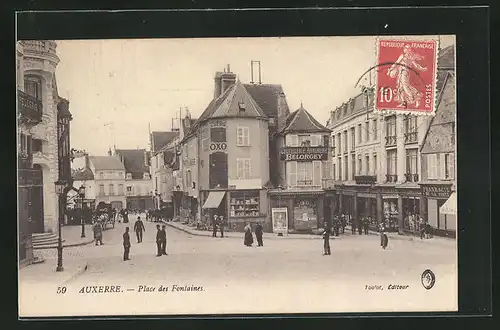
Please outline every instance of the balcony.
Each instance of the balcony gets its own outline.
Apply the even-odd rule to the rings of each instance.
[[[334,188],[336,181],[335,179],[327,179],[323,178],[322,181],[322,188],[325,189],[330,189]]]
[[[23,49],[25,55],[29,55],[30,57],[34,57],[40,59],[48,60],[56,64],[60,61],[57,55],[56,50],[57,45],[55,41],[51,40],[33,40],[31,41],[22,41]]]
[[[22,151],[18,153],[18,167],[21,169],[26,169],[31,168],[32,159],[28,153],[24,151]]]
[[[418,142],[417,141],[418,137],[417,131],[413,131],[415,132],[409,132],[404,134],[404,138],[405,144],[409,144]]]
[[[386,177],[386,182],[390,183],[393,182],[391,183],[396,183],[398,179],[398,176],[393,174],[387,174]]]
[[[42,101],[19,90],[18,91],[18,107],[21,118],[29,122],[36,124],[41,122],[42,118],[43,108]]]
[[[393,146],[397,145],[396,144],[396,137],[395,135],[393,136],[386,136],[385,139],[386,140],[385,143],[386,147]]]
[[[407,173],[406,172],[405,177],[406,182],[418,182],[419,180],[419,175],[417,174]]]

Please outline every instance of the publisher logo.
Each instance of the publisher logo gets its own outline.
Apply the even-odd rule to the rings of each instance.
[[[433,272],[429,269],[428,269],[424,271],[421,276],[421,282],[424,288],[428,290],[432,288],[434,286],[435,282],[435,276]]]

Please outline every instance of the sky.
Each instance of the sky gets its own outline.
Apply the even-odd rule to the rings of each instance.
[[[233,38],[171,39],[79,40],[57,41],[57,50],[60,61],[56,70],[58,92],[60,96],[68,99],[73,117],[71,124],[71,148],[87,150],[91,155],[104,155],[113,144],[119,149],[148,148],[148,131],[166,131],[172,129],[172,118],[179,116],[180,108],[187,107],[193,118],[200,116],[213,97],[215,72],[224,70],[228,65],[243,84],[251,82],[251,61],[261,61],[262,84],[282,84],[291,111],[298,109],[301,104],[321,123],[326,124],[330,111],[360,93],[360,87],[355,85],[360,76],[375,63],[375,38],[370,36],[350,37]],[[441,49],[456,42],[454,36],[441,36]],[[254,68],[254,81],[258,80],[258,72]],[[360,83],[368,83],[369,79],[367,75]],[[428,36],[424,39],[437,38],[436,36]]]

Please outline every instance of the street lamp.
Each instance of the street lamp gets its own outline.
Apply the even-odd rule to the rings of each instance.
[[[85,186],[82,184],[78,190],[78,194],[81,200],[81,227],[82,231],[81,232],[81,238],[85,238],[85,224],[83,211],[83,207],[85,195]]]
[[[63,265],[63,258],[62,254],[63,250],[62,241],[61,230],[62,226],[61,220],[62,218],[61,214],[59,214],[58,225],[58,246],[57,248],[58,252],[57,267],[55,271],[60,272],[64,270]],[[61,196],[63,193],[67,183],[61,180],[57,180],[55,183],[56,194],[58,195],[58,197],[59,204],[60,206],[61,202]],[[61,213],[61,207],[59,206],[59,209],[60,209],[59,213]]]

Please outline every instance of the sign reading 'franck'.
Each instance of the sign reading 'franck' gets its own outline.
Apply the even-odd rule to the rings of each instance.
[[[422,185],[422,195],[427,197],[442,198],[447,198],[450,196],[451,192],[451,185]]]
[[[281,150],[280,154],[281,156],[281,160],[292,161],[313,161],[328,160],[328,149],[324,147],[286,147]]]

